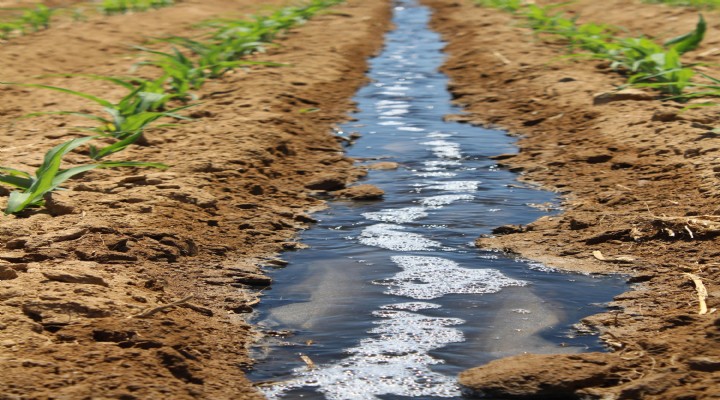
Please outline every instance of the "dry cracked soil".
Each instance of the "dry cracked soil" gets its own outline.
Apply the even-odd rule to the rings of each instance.
[[[332,132],[353,108],[351,97],[365,81],[366,60],[382,48],[382,36],[390,27],[391,2],[384,0],[350,0],[285,33],[256,60],[287,64],[282,67],[250,66],[209,82],[197,93],[201,104],[187,111],[195,119],[148,132],[146,143],[123,152],[124,158],[169,163],[169,170],[121,169],[88,171],[48,198],[47,207],[0,219],[0,399],[103,399],[263,398],[241,371],[251,363],[247,348],[259,334],[244,320],[270,282],[262,268],[284,263],[278,253],[304,247],[293,238],[314,221],[310,213],[325,206],[318,193],[345,195],[376,193],[368,187],[341,192],[367,174],[343,154],[342,143]],[[510,14],[475,6],[471,0],[422,0],[433,12],[432,26],[447,40],[445,72],[450,77],[453,96],[466,113],[447,117],[483,126],[500,127],[518,137],[519,153],[497,155],[498,164],[519,172],[520,179],[557,191],[563,198],[563,213],[522,226],[498,227],[495,235],[477,239],[477,247],[499,249],[572,271],[628,274],[634,289],[615,298],[611,312],[586,318],[582,324],[598,331],[610,351],[568,355],[523,355],[497,360],[462,373],[459,381],[475,394],[501,398],[695,399],[720,398],[720,317],[714,311],[720,304],[720,205],[720,145],[713,129],[720,126],[717,107],[687,110],[649,90],[616,93],[627,79],[602,61],[567,57],[567,45],[551,36],[535,34]],[[151,38],[189,34],[197,22],[220,16],[243,17],[287,4],[281,1],[221,0],[186,0],[172,7],[149,12],[65,22],[39,33],[13,39],[0,45],[0,81],[52,84],[113,98],[122,93],[110,83],[65,74],[125,75],[144,57],[130,46],[157,45]],[[0,165],[29,170],[38,167],[45,150],[78,133],[70,128],[85,121],[58,115],[19,119],[30,112],[61,110],[97,111],[87,101],[45,90],[0,85]],[[576,0],[563,9],[583,21],[611,23],[638,34],[666,39],[694,28],[697,10],[616,0]],[[720,13],[707,10],[708,34],[701,47],[684,56],[706,74],[720,76]],[[706,286],[709,312],[701,315],[693,276]],[[82,161],[83,155],[71,153],[65,161],[68,165]],[[0,206],[7,201],[8,190],[0,187]]]

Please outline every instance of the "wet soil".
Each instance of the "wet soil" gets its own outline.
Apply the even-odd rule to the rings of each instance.
[[[382,0],[350,1],[287,33],[258,60],[288,64],[280,68],[250,67],[206,84],[199,94],[201,104],[189,110],[195,121],[178,121],[178,127],[148,131],[147,145],[134,147],[118,155],[126,159],[163,162],[172,166],[166,171],[139,169],[93,171],[67,183],[67,190],[54,194],[48,208],[0,218],[0,398],[235,398],[262,398],[241,372],[249,362],[247,347],[255,335],[242,319],[271,281],[260,273],[260,267],[284,264],[276,256],[279,251],[302,247],[292,239],[297,231],[313,221],[307,212],[324,206],[313,194],[343,188],[363,174],[343,155],[340,143],[332,136],[332,128],[353,106],[349,100],[365,79],[366,59],[379,49],[389,20],[389,5]],[[14,39],[0,47],[0,81],[35,82],[67,87],[114,100],[123,92],[101,81],[47,74],[73,73],[123,75],[142,57],[129,46],[144,44],[152,37],[192,34],[191,25],[211,17],[242,16],[286,4],[281,1],[185,1],[173,7],[145,13],[101,18]],[[17,119],[30,112],[61,110],[97,110],[87,101],[53,92],[12,86],[0,87],[0,158],[2,165],[27,170],[36,169],[45,150],[78,134],[68,127],[88,123],[59,116]],[[84,160],[78,153],[67,157],[64,166]],[[7,191],[0,192],[0,206],[6,202]]]
[[[455,101],[468,112],[451,118],[480,125],[502,127],[519,136],[520,153],[498,156],[498,163],[521,173],[522,179],[562,193],[564,210],[560,216],[546,217],[526,226],[510,226],[497,230],[497,235],[477,240],[478,247],[504,250],[568,270],[590,272],[620,272],[630,274],[636,289],[615,298],[612,312],[588,318],[583,323],[599,330],[612,352],[554,356],[519,356],[499,360],[461,374],[461,383],[479,394],[502,397],[565,396],[572,397],[638,399],[718,398],[720,383],[720,319],[713,309],[718,306],[720,270],[718,179],[720,148],[712,129],[720,125],[717,107],[682,112],[683,104],[660,101],[656,93],[607,94],[626,81],[604,62],[563,58],[568,48],[551,37],[537,36],[520,24],[520,20],[502,12],[475,7],[470,1],[426,0],[436,13],[434,24],[448,42],[449,59],[444,70],[450,77]],[[583,21],[607,22],[627,27],[630,31],[666,39],[692,30],[698,14],[692,9],[642,4],[638,1],[580,1],[565,7]],[[709,29],[704,45],[686,56],[688,61],[709,63],[699,68],[713,76],[720,75],[716,65],[719,42],[720,13],[708,11]],[[696,274],[708,288],[710,313],[699,316],[695,285],[686,273]]]

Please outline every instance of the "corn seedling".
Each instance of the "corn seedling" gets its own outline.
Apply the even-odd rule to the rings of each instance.
[[[100,127],[88,128],[82,128],[96,133],[101,136],[112,138],[117,141],[111,145],[100,149],[91,146],[91,158],[98,160],[106,156],[117,152],[138,141],[142,136],[144,132],[151,124],[160,119],[166,117],[177,119],[191,119],[175,113],[192,105],[183,106],[167,111],[154,111],[158,104],[163,104],[168,94],[151,93],[142,91],[142,85],[133,89],[117,103],[106,100],[93,95],[64,88],[38,84],[15,84],[22,86],[47,89],[77,96],[94,102],[102,106],[108,117],[86,113],[70,111],[61,111],[41,112],[25,115],[29,117],[52,114],[59,115],[71,115],[86,118],[100,123]],[[164,124],[155,127],[165,127],[170,125]],[[110,80],[115,78],[106,78]]]
[[[22,22],[36,32],[40,30],[49,28],[50,22],[51,17],[54,11],[42,4],[40,4],[34,9],[26,10],[22,16]]]
[[[150,9],[154,9],[171,6],[176,3],[172,0],[103,0],[100,6],[100,10],[107,15],[121,14],[129,12],[142,12]]]
[[[495,8],[510,12],[515,12],[519,10],[523,6],[527,3],[522,0],[476,0],[476,4],[477,4],[483,7]]]
[[[163,79],[169,82],[170,90],[176,97],[186,101],[194,98],[190,93],[190,91],[199,89],[207,79],[217,79],[229,71],[244,65],[259,65],[278,66],[282,64],[241,60],[233,60],[237,55],[234,49],[228,50],[221,44],[213,46],[186,40],[187,46],[193,49],[199,56],[194,59],[190,58],[174,47],[168,52],[164,52],[138,47],[141,50],[159,56],[153,60],[141,62],[137,65],[152,65],[163,70]]]
[[[45,154],[43,162],[33,175],[16,169],[0,167],[0,182],[18,189],[10,193],[5,211],[5,215],[18,213],[28,207],[42,206],[45,195],[58,189],[67,180],[81,173],[100,168],[131,167],[143,167],[166,168],[163,164],[155,163],[127,161],[111,162],[105,162],[82,165],[66,169],[61,169],[62,158],[69,152],[96,138],[94,137],[83,137],[71,140],[54,147]]]
[[[689,6],[693,7],[702,8],[715,9],[720,8],[720,0],[643,0],[644,3],[661,4],[666,4],[674,6]]]
[[[13,21],[6,21],[4,22],[0,22],[0,39],[6,40],[13,36],[13,35],[22,34],[23,30],[23,25],[21,22]]]
[[[646,86],[653,87],[673,96],[679,96],[690,83],[694,74],[693,70],[684,66],[680,59],[681,55],[698,47],[704,36],[706,29],[706,22],[701,14],[695,29],[689,33],[672,39],[661,45],[645,37],[635,38],[620,38],[616,36],[618,28],[606,25],[592,24],[579,24],[573,19],[567,18],[560,12],[552,12],[553,9],[560,7],[563,3],[546,6],[539,6],[532,4],[520,7],[515,0],[495,0],[489,1],[479,0],[478,4],[504,9],[515,12],[526,18],[530,27],[538,32],[560,36],[568,41],[572,49],[578,48],[590,52],[592,57],[608,60],[613,68],[628,73],[630,83],[642,83]]]
[[[241,20],[237,20],[217,19],[204,22],[200,26],[214,29],[213,38],[219,40],[242,37],[250,39],[260,43],[269,43],[279,34],[287,30],[296,25],[304,23],[312,17],[323,10],[332,6],[342,3],[343,0],[314,0],[303,6],[297,7],[289,7],[278,10],[267,16],[256,16],[251,20],[247,21]]]

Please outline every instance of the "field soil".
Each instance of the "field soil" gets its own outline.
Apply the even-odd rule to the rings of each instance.
[[[464,372],[459,379],[470,391],[493,398],[529,398],[678,399],[720,398],[720,316],[714,311],[720,304],[720,204],[720,146],[714,128],[720,127],[719,107],[683,111],[684,104],[661,100],[656,92],[636,90],[614,92],[627,79],[601,61],[567,57],[568,45],[550,36],[537,35],[523,26],[521,20],[501,11],[476,7],[472,1],[424,0],[436,12],[432,23],[448,43],[449,60],[443,69],[450,77],[455,100],[467,113],[449,118],[480,125],[504,128],[519,138],[519,153],[496,156],[498,163],[521,173],[521,180],[556,191],[564,201],[561,214],[543,218],[526,226],[507,226],[496,230],[496,235],[476,240],[479,247],[508,251],[567,270],[595,273],[620,272],[628,275],[634,289],[616,298],[611,312],[587,318],[583,324],[598,330],[612,352],[571,355],[519,355]],[[602,1],[578,0],[560,9],[584,22],[610,23],[627,28],[627,35],[645,35],[664,40],[691,31],[697,21],[697,10],[616,0]],[[720,52],[720,13],[705,12],[709,27],[701,48],[685,55],[686,62],[702,63],[697,69],[717,78],[720,74],[717,63]],[[688,272],[701,281],[707,289],[709,313],[700,316],[697,288]]]
[[[200,104],[186,111],[195,119],[147,132],[147,142],[119,154],[117,158],[167,163],[168,170],[122,169],[87,172],[48,199],[48,207],[0,219],[0,399],[93,398],[152,399],[242,399],[263,398],[241,371],[251,363],[247,347],[259,334],[243,320],[271,283],[261,270],[285,265],[278,252],[303,248],[293,237],[314,221],[310,214],[365,174],[342,154],[343,140],[333,136],[333,129],[353,107],[350,98],[363,83],[367,59],[381,48],[383,34],[389,27],[389,0],[351,0],[288,32],[255,59],[287,64],[281,67],[252,66],[207,83],[198,94]],[[616,298],[611,312],[587,318],[578,328],[599,330],[611,352],[564,355],[519,355],[464,372],[459,380],[472,392],[498,398],[699,399],[720,397],[720,286],[720,179],[719,113],[717,107],[682,111],[684,105],[663,100],[653,91],[614,92],[626,79],[602,61],[565,57],[568,46],[551,37],[535,35],[510,14],[477,7],[470,0],[422,0],[434,10],[433,27],[443,34],[449,56],[445,68],[456,101],[467,112],[447,118],[485,126],[500,127],[519,137],[519,153],[497,156],[498,163],[519,172],[523,181],[556,191],[563,200],[563,212],[525,226],[507,226],[476,242],[479,247],[511,252],[564,270],[627,274],[634,289]],[[0,46],[0,81],[44,83],[118,99],[124,91],[106,82],[62,74],[125,75],[146,57],[131,45],[159,46],[150,39],[170,35],[194,36],[193,24],[212,17],[241,17],[287,4],[279,0],[189,0],[157,11],[110,17],[93,16],[88,22],[66,23],[36,34],[14,39]],[[99,111],[90,102],[54,91],[0,84],[0,165],[31,171],[49,148],[80,133],[70,128],[88,121],[59,115],[19,119],[28,113],[59,110]],[[616,0],[577,0],[563,8],[582,21],[607,22],[626,27],[630,33],[666,38],[690,31],[698,18],[695,10]],[[704,45],[684,57],[712,76],[720,76],[720,13],[706,12],[709,28]],[[701,315],[693,276],[707,287],[709,313]],[[88,159],[76,152],[65,159],[66,166]],[[142,66],[134,74],[156,76],[156,71]],[[6,203],[8,191],[0,188],[0,207]]]
[[[54,193],[44,208],[0,219],[0,399],[74,399],[85,398],[160,399],[244,399],[263,398],[241,372],[250,362],[247,347],[257,335],[243,319],[257,302],[259,293],[271,284],[260,268],[284,265],[277,253],[302,247],[292,237],[314,220],[307,213],[325,205],[316,196],[339,190],[363,175],[342,152],[342,145],[333,134],[333,125],[345,119],[355,91],[365,82],[366,59],[379,50],[389,23],[389,2],[382,0],[351,0],[284,34],[256,60],[286,64],[282,67],[253,66],[209,82],[198,93],[200,105],[186,110],[195,120],[177,122],[178,126],[147,131],[145,143],[118,154],[117,159],[163,162],[171,166],[168,170],[126,169],[94,171],[68,182],[64,191]],[[111,17],[93,17],[90,21],[56,26],[37,34],[13,39],[0,47],[0,81],[40,83],[70,88],[114,100],[124,95],[122,89],[103,81],[61,74],[129,75],[133,65],[146,57],[131,45],[159,46],[151,38],[196,35],[194,24],[213,17],[244,17],[288,5],[286,1],[218,0],[189,0],[162,10]],[[38,167],[46,150],[82,133],[70,127],[89,124],[87,120],[58,115],[19,119],[28,113],[59,110],[98,112],[93,102],[51,91],[11,85],[0,85],[0,165],[30,171]],[[67,156],[63,167],[88,160],[78,152]],[[157,72],[143,66],[135,73],[155,77]],[[0,188],[0,207],[6,203],[8,191]]]

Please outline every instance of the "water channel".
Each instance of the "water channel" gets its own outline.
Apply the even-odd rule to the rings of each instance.
[[[285,254],[290,266],[271,272],[274,282],[258,309],[256,322],[267,329],[292,331],[293,335],[267,341],[254,351],[258,362],[248,374],[252,380],[276,382],[262,387],[269,399],[353,399],[462,398],[455,376],[463,370],[500,357],[521,353],[577,352],[602,349],[596,337],[579,335],[571,326],[583,317],[603,310],[601,305],[627,289],[623,277],[602,277],[562,273],[541,265],[474,248],[472,240],[502,224],[526,224],[548,213],[536,204],[552,205],[557,201],[553,194],[519,185],[514,174],[497,166],[489,156],[516,151],[512,139],[502,132],[442,120],[445,115],[461,112],[451,105],[446,76],[437,72],[444,59],[440,36],[428,29],[429,11],[412,0],[395,2],[394,30],[387,35],[385,51],[371,61],[370,83],[355,96],[360,110],[343,128],[345,132],[356,131],[363,135],[347,153],[356,158],[398,162],[399,169],[371,171],[366,181],[386,191],[383,201],[361,202],[332,201],[330,208],[314,216],[320,221],[300,237],[311,249]]]

